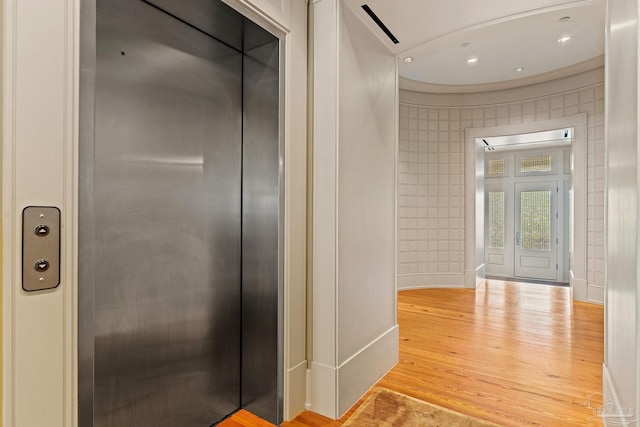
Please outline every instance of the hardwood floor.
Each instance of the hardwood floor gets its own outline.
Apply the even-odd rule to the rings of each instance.
[[[400,327],[400,361],[377,385],[503,426],[598,426],[603,424],[584,403],[591,396],[591,408],[601,406],[603,347],[603,306],[571,301],[570,288],[489,280],[476,290],[462,289],[438,289],[403,291],[399,293],[398,319]],[[360,404],[362,399],[341,420],[335,421],[305,411],[283,427],[327,427],[340,426]],[[238,424],[257,426],[261,424]]]
[[[273,427],[273,425],[265,420],[245,410],[241,409],[230,417],[223,421],[216,426],[221,427],[243,427],[247,426],[260,427]]]

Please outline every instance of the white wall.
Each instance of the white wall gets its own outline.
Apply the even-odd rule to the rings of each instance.
[[[339,0],[321,0],[314,3],[314,144],[313,341],[311,410],[336,419],[345,412],[382,376],[397,362],[398,340],[396,320],[395,275],[395,174],[397,91],[395,58]]]
[[[639,281],[638,269],[640,236],[638,234],[640,177],[638,166],[639,123],[638,114],[639,89],[638,82],[638,36],[639,5],[637,0],[608,1],[607,28],[607,184],[607,287],[605,311],[605,362],[603,370],[603,383],[605,399],[616,403],[620,408],[633,410],[632,416],[615,418],[610,413],[607,425],[635,425],[640,417],[640,354],[638,349],[639,311],[638,289]]]
[[[588,249],[587,257],[588,301],[603,302],[604,288],[604,71],[600,69],[557,81],[501,91],[470,94],[434,94],[400,91],[400,130],[398,194],[398,285],[400,289],[413,287],[464,286],[465,256],[465,200],[464,129],[529,123],[572,116],[583,112],[587,114],[587,131],[588,157],[587,166],[588,192],[587,233]]]
[[[341,26],[339,89],[339,106],[338,273],[339,292],[338,297],[338,362],[344,375],[362,375],[361,379],[354,378],[354,383],[339,382],[339,414],[345,412],[375,380],[395,363],[394,354],[380,355],[387,361],[369,373],[366,366],[359,366],[363,358],[348,360],[374,343],[384,334],[396,327],[395,278],[395,179],[397,92],[396,85],[396,60],[347,8],[343,7]]]

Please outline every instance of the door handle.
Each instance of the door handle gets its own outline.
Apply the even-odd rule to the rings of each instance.
[[[516,232],[516,237],[515,241],[517,247],[518,246],[520,245],[520,232]]]

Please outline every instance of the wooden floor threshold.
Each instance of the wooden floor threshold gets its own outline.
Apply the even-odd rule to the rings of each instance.
[[[216,425],[219,427],[243,427],[247,426],[260,427],[274,427],[274,424],[267,421],[250,412],[243,409],[240,409],[229,417]]]

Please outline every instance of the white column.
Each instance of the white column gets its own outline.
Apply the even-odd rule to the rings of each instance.
[[[307,0],[291,0],[290,33],[286,37],[285,104],[285,274],[285,354],[284,417],[288,421],[305,409],[307,360],[306,353],[306,298],[307,224],[307,40],[307,16],[308,4]]]
[[[395,57],[358,18],[359,8],[354,6],[355,11],[338,0],[318,0],[313,3],[313,234],[313,276],[311,410],[333,418],[341,416],[398,361],[398,333],[396,315],[395,206],[397,134],[397,73]]]
[[[338,256],[337,240],[338,220],[337,204],[338,136],[338,80],[339,0],[313,0],[313,129],[312,134],[313,142],[313,296],[311,386],[310,404],[313,411],[333,418],[337,417],[337,280]]]
[[[640,346],[638,338],[640,301],[638,291],[640,284],[638,269],[640,259],[639,208],[640,192],[639,105],[639,33],[638,26],[640,6],[638,0],[609,0],[607,5],[606,48],[606,121],[606,242],[605,349],[605,362],[603,367],[604,409],[609,409],[608,413],[603,414],[608,425],[637,425],[640,414]]]

